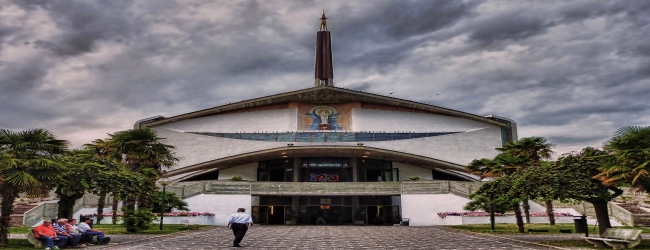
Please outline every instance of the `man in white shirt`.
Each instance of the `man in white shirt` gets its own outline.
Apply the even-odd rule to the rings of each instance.
[[[89,218],[84,218],[82,222],[77,225],[77,229],[83,234],[88,235],[97,235],[97,238],[98,244],[108,244],[110,241],[110,237],[105,237],[104,233],[103,232],[98,230],[92,229],[89,225],[91,219]]]
[[[238,208],[236,214],[233,214],[228,217],[228,227],[232,229],[235,238],[233,242],[233,247],[241,247],[239,244],[245,235],[249,227],[252,223],[252,219],[250,215],[244,213],[246,209],[242,208]]]

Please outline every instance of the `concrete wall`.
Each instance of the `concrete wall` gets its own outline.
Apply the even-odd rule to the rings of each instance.
[[[491,127],[467,132],[433,137],[391,141],[369,142],[363,142],[366,146],[379,148],[429,157],[462,165],[466,165],[475,159],[486,158],[492,158],[499,153],[494,149],[502,146],[500,127]]]
[[[409,165],[403,163],[393,162],[392,167],[394,168],[398,168],[399,170],[399,180],[402,181],[406,180],[410,180],[409,177],[412,176],[419,176],[421,180],[432,180],[432,170]]]
[[[222,170],[220,170],[219,175],[219,180],[228,180],[234,176],[242,176],[244,181],[257,181],[257,174],[258,162],[251,163],[235,167]]]
[[[265,132],[288,131],[295,131],[298,126],[298,120],[297,109],[283,109],[279,110],[271,110],[217,115],[190,119],[162,125],[160,127],[173,130],[196,132]]]
[[[367,109],[361,109],[357,108],[352,110],[352,131],[388,131],[386,132],[400,131],[429,132],[456,131],[468,131],[482,128],[495,127],[495,126],[467,119],[441,115],[418,113],[381,110]]]
[[[402,207],[401,209],[403,218],[410,218],[410,226],[420,226],[443,225],[447,223],[444,219],[440,218],[436,213],[443,212],[458,212],[467,211],[462,208],[471,200],[451,194],[402,194],[401,201]]]
[[[481,224],[490,224],[490,217],[488,216],[473,217],[469,216],[448,216],[442,220],[446,221],[445,225],[458,225]],[[517,219],[513,216],[495,216],[495,224],[515,224]],[[531,223],[536,224],[548,224],[549,222],[548,217],[531,217]],[[556,223],[562,224],[563,223],[573,223],[573,217],[555,217]]]
[[[188,207],[194,212],[210,212],[215,213],[214,224],[223,226],[227,225],[227,219],[229,215],[236,213],[237,208],[245,208],[248,215],[251,211],[251,195],[241,195],[237,194],[229,195],[205,194],[201,194],[184,200],[188,203]]]

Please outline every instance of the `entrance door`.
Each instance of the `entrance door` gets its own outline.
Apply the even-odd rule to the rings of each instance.
[[[268,214],[268,224],[279,224],[277,225],[285,224],[285,218],[284,220],[285,211],[285,207],[283,206],[269,206],[268,209],[269,213]]]

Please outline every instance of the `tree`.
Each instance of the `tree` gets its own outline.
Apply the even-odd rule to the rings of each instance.
[[[523,169],[511,175],[502,177],[476,191],[476,195],[492,196],[501,201],[520,201],[526,199],[560,200],[564,201],[577,200],[589,202],[593,204],[596,212],[600,233],[611,227],[607,209],[607,202],[621,194],[622,190],[615,187],[606,185],[594,177],[599,173],[598,168],[602,167],[602,156],[607,155],[607,152],[592,148],[586,148],[578,153],[574,152],[562,155],[554,164],[545,164],[539,167]],[[519,232],[524,232],[522,227]]]
[[[503,148],[497,148],[497,150],[501,151],[505,154],[512,156],[523,161],[521,168],[538,167],[542,164],[542,161],[550,159],[553,153],[552,148],[554,145],[549,143],[545,137],[526,137],[514,142],[507,143]],[[551,200],[545,200],[546,209],[550,224],[555,225],[552,202]],[[530,223],[530,211],[529,213],[530,206],[527,199],[522,201],[527,224]]]
[[[629,126],[621,128],[615,132],[614,136],[605,144],[605,149],[612,153],[607,157],[606,164],[600,169],[602,172],[598,177],[606,184],[611,185],[615,185],[623,183],[629,183],[634,187],[646,191],[650,191],[650,126],[646,127]]]
[[[156,131],[145,127],[144,129],[135,129],[117,132],[113,134],[109,134],[110,138],[103,141],[106,145],[105,153],[116,159],[121,159],[128,167],[132,172],[141,174],[149,179],[142,179],[148,187],[147,189],[142,189],[139,196],[126,195],[124,200],[125,208],[130,214],[135,208],[136,201],[140,201],[140,207],[147,208],[151,208],[151,193],[141,192],[145,190],[155,190],[155,182],[160,175],[163,168],[173,166],[179,159],[175,157],[172,146],[164,143],[165,139],[157,136]],[[134,225],[129,225],[129,222],[125,222],[125,226],[129,232],[135,232]],[[102,142],[98,141],[94,144],[101,144]]]
[[[479,195],[474,195],[476,196],[472,196],[472,200],[465,205],[464,210],[475,211],[480,210],[488,212],[493,209],[495,213],[502,213],[502,214],[511,209],[510,204],[505,204],[501,203],[497,204],[491,200],[487,197]]]
[[[66,168],[59,156],[67,150],[68,141],[57,139],[52,133],[44,129],[33,129],[17,132],[4,129],[0,129],[0,187],[2,199],[2,208],[0,220],[0,246],[5,247],[8,243],[8,229],[14,201],[21,193],[31,197],[41,197],[46,196],[54,185],[62,180],[60,175]]]
[[[185,211],[189,211],[188,204],[175,194],[176,193],[166,192],[164,194],[160,191],[155,191],[153,201],[153,208],[152,212],[157,213],[161,213],[162,202],[164,198],[165,204],[164,212],[171,212],[173,209]]]
[[[491,160],[487,159],[474,160],[466,167],[471,173],[479,175],[479,179],[482,179],[486,177],[501,179],[498,177],[508,176],[515,173],[525,165],[528,164],[528,158],[522,157],[516,157],[507,153],[501,153]],[[519,204],[522,200],[508,199],[502,199],[496,200],[492,198],[490,202],[501,204],[509,204],[514,212],[519,230],[523,232],[524,229],[523,224],[523,218],[521,214],[521,210]],[[491,194],[486,197],[497,197],[497,196]],[[491,187],[493,186],[489,185],[487,186]]]

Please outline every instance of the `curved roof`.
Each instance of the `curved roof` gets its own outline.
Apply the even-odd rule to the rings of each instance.
[[[466,172],[464,166],[442,160],[401,152],[371,147],[365,146],[361,142],[359,146],[334,145],[300,146],[294,146],[288,143],[286,147],[281,147],[247,153],[213,160],[169,171],[164,173],[162,177],[169,177],[192,172],[216,168],[220,170],[238,166],[252,162],[264,161],[278,159],[293,157],[324,157],[334,155],[342,157],[352,157],[374,159],[387,161],[398,162],[430,169],[436,168],[453,170],[461,172]]]
[[[225,112],[246,108],[293,102],[300,102],[329,104],[338,103],[357,102],[379,104],[421,110],[439,114],[468,119],[488,124],[503,127],[508,125],[502,121],[455,110],[407,100],[336,87],[330,86],[319,86],[257,98],[201,110],[167,118],[161,117],[141,122],[144,126],[151,127],[184,120],[213,115]]]

